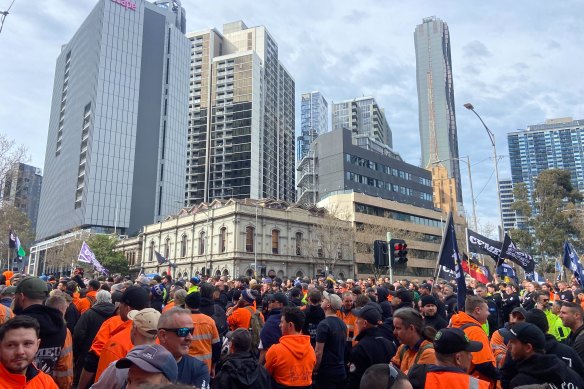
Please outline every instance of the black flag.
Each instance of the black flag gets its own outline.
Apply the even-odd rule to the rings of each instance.
[[[458,247],[452,213],[449,213],[445,232],[439,256],[439,264],[441,271],[449,269],[449,270],[454,272],[455,278],[457,282],[457,296],[458,310],[463,312],[466,296],[466,285],[465,278],[461,263],[461,256]]]
[[[468,250],[472,253],[483,254],[488,255],[494,259],[496,263],[501,251],[502,242],[495,241],[481,235],[467,228],[467,240]]]
[[[505,236],[501,251],[497,265],[498,267],[502,264],[504,259],[508,259],[515,263],[524,269],[528,273],[534,272],[534,266],[535,266],[533,258],[529,254],[519,251],[514,243],[508,235],[509,234],[505,234]]]

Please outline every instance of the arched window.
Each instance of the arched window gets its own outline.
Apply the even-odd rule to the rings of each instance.
[[[302,255],[301,244],[302,246],[303,235],[301,232],[297,232],[296,235],[296,255],[298,256]]]
[[[226,227],[224,227],[220,229],[220,252],[223,253],[226,251],[226,238],[227,236]]]
[[[185,234],[183,234],[181,239],[180,254],[181,257],[186,257],[187,251],[187,235]]]
[[[170,254],[170,238],[166,238],[165,243],[164,249],[164,253],[163,253],[165,258],[168,259]]]
[[[206,235],[204,231],[202,231],[200,232],[199,241],[199,255],[204,255],[205,253],[205,247]]]
[[[249,277],[253,277],[254,273],[255,272],[251,269],[248,269],[246,272],[246,276]]]
[[[229,271],[228,269],[224,269],[222,275],[228,277],[229,275]]]
[[[215,272],[215,276],[219,277],[221,276],[221,272],[218,268]]]
[[[299,271],[296,273],[296,277],[302,278],[304,275],[302,271]]]
[[[279,230],[272,230],[272,253],[275,254],[279,254],[279,239],[280,237]]]
[[[255,248],[255,228],[251,226],[247,226],[249,227],[246,227],[246,252],[254,252]]]
[[[148,260],[149,262],[153,261],[154,257],[154,245],[155,245],[154,241],[151,241],[148,250]]]

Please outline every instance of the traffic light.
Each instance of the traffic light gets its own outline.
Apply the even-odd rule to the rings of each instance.
[[[397,265],[404,265],[408,262],[407,256],[408,252],[407,247],[407,243],[402,239],[391,239],[389,243],[390,249],[390,258],[392,266]]]
[[[385,267],[389,266],[388,243],[382,240],[375,240],[374,243],[374,264],[377,268],[381,267]]]

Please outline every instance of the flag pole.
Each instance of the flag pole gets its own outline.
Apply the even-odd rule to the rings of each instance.
[[[440,259],[442,252],[444,244],[446,231],[446,226],[441,215],[442,231],[442,238],[441,247],[437,257],[437,261],[435,270],[435,274],[434,278],[436,284],[439,278],[439,274]],[[450,215],[450,211],[448,214],[447,220],[449,220]]]

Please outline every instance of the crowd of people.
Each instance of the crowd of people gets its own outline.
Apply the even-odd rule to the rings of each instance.
[[[331,276],[308,279],[201,277],[174,280],[170,275],[140,276],[134,280],[121,276],[88,279],[80,268],[71,277],[33,276],[4,273],[0,278],[0,388],[86,389],[91,388],[314,388],[318,389],[459,388],[509,388],[528,387],[584,389],[584,294],[576,282],[538,283],[528,281],[484,284],[469,280],[461,310],[455,284],[431,279],[390,282],[389,278],[335,280]]]

